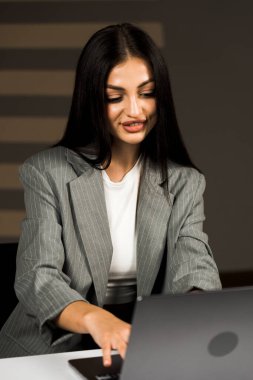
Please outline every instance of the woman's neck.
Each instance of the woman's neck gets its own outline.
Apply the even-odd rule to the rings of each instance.
[[[110,179],[114,182],[120,182],[123,178],[133,167],[137,161],[140,153],[139,146],[126,144],[126,146],[112,146],[112,157],[111,162],[109,166],[106,170],[106,172]]]

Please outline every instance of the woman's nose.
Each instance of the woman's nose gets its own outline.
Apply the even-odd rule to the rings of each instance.
[[[128,102],[126,112],[128,115],[129,116],[135,117],[140,115],[141,113],[141,104],[140,100],[135,97],[132,98],[128,100],[130,101]]]

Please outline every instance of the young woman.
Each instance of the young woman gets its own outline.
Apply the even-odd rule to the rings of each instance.
[[[117,349],[124,358],[131,329],[131,314],[136,297],[159,293],[187,292],[196,289],[208,290],[220,288],[219,276],[202,226],[204,221],[203,196],[205,181],[203,176],[191,161],[182,140],[175,115],[167,68],[158,48],[147,34],[131,24],[108,26],[94,34],[84,48],[79,60],[71,109],[65,134],[57,145],[28,159],[19,171],[24,186],[27,217],[23,222],[18,252],[15,288],[20,302],[2,329],[0,339],[0,352],[2,357],[50,353],[89,348],[89,335],[102,348],[104,364],[111,365],[110,349]]]

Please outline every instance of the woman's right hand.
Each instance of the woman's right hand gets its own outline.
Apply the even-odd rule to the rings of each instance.
[[[126,352],[131,330],[131,325],[123,321],[104,309],[97,307],[90,310],[84,317],[86,327],[88,331],[91,335],[96,343],[101,347],[103,354],[103,362],[104,366],[111,366],[111,349],[119,350],[118,351],[120,355],[124,360]]]
[[[56,325],[61,328],[72,332],[81,334],[88,333],[92,336],[95,342],[101,347],[103,355],[103,363],[106,367],[111,365],[111,349],[119,350],[118,351],[123,360],[125,357],[127,346],[129,340],[131,329],[131,325],[118,318],[111,313],[97,306],[81,301],[76,301],[68,305],[64,309],[55,320]]]

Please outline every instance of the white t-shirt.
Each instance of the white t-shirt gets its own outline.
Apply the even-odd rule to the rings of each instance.
[[[136,224],[136,209],[141,167],[140,158],[134,166],[123,178],[120,182],[112,182],[105,171],[102,171],[106,204],[112,242],[113,248],[113,255],[110,270],[109,278],[133,278],[136,274],[136,243],[137,239],[135,226]]]
[[[125,298],[126,293],[129,293],[129,286],[136,285],[136,244],[137,240],[136,231],[136,215],[137,201],[140,177],[141,165],[140,157],[134,166],[123,178],[120,182],[112,182],[105,171],[102,172],[106,205],[113,248],[113,255],[109,275],[109,281],[107,289],[107,298],[111,298],[111,295],[117,293],[117,298]],[[114,303],[119,302],[114,300]]]

